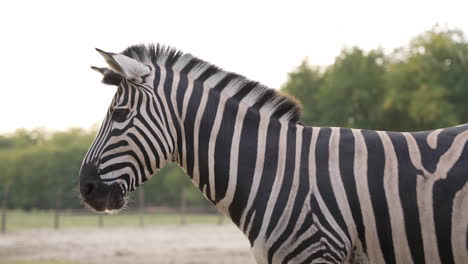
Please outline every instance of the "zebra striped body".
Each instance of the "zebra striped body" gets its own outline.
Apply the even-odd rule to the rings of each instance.
[[[96,139],[85,158],[81,175],[84,196],[102,187],[89,187],[86,174],[96,175],[109,186],[119,186],[123,196],[145,181],[168,161],[177,161],[206,197],[221,211],[230,217],[251,242],[254,260],[259,263],[468,263],[468,257],[468,159],[468,125],[425,132],[405,133],[361,130],[341,128],[309,127],[297,123],[299,109],[293,101],[241,76],[223,71],[190,55],[176,52],[170,49],[135,46],[123,52],[126,56],[107,53],[103,54],[111,67],[122,76],[116,97]],[[122,119],[115,109],[128,109],[127,114]],[[85,196],[85,201],[92,204],[94,200]],[[101,69],[106,79],[109,72]]]

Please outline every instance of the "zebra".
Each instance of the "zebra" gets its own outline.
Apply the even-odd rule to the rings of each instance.
[[[118,87],[104,120],[82,163],[79,181],[80,193],[85,204],[96,211],[114,212],[125,206],[127,194],[149,179],[168,162],[177,162],[210,202],[231,219],[249,240],[253,259],[259,264],[268,263],[468,263],[468,133],[468,125],[418,132],[392,132],[332,127],[306,126],[300,123],[301,107],[297,100],[235,73],[229,72],[189,54],[168,46],[151,44],[130,46],[121,53],[110,53],[97,49],[110,67],[91,67],[103,75],[103,83]]]

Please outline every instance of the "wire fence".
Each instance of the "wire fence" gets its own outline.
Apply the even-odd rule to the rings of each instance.
[[[0,224],[2,233],[23,229],[40,228],[51,228],[55,229],[79,227],[99,227],[101,228],[109,226],[133,226],[172,225],[203,224],[222,224],[228,222],[225,216],[220,213],[212,205],[188,206],[183,191],[181,195],[182,198],[179,207],[170,207],[161,205],[145,204],[143,189],[139,189],[136,202],[131,208],[114,215],[110,215],[105,213],[95,213],[85,209],[73,209],[61,208],[61,194],[57,192],[57,197],[55,207],[48,210],[31,210],[7,209],[8,193],[4,192],[1,203],[1,213]]]

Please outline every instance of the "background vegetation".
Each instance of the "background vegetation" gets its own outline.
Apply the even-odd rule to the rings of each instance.
[[[437,26],[432,29],[414,38],[410,43],[386,55],[382,49],[365,51],[357,47],[346,48],[337,56],[334,64],[327,67],[319,67],[311,65],[306,58],[296,70],[289,74],[289,80],[282,88],[283,92],[293,95],[302,101],[304,108],[303,123],[318,126],[340,126],[369,129],[405,131],[425,130],[460,124],[468,121],[468,44],[462,31],[446,29]]]
[[[37,209],[48,209],[55,208],[57,199],[61,201],[60,208],[82,208],[78,194],[78,173],[83,158],[97,131],[74,128],[67,131],[49,133],[40,129],[30,131],[18,130],[14,134],[0,136],[0,179],[2,192],[9,191],[8,207],[28,210]],[[173,163],[164,168],[154,177],[144,185],[146,204],[176,206],[180,204],[182,190],[186,190],[187,203],[194,205],[206,205],[204,198],[199,195],[198,190],[193,188],[189,178]],[[136,200],[136,197],[131,197],[131,200]]]
[[[303,123],[316,126],[340,126],[369,129],[406,131],[431,129],[464,123],[468,121],[468,44],[462,31],[436,27],[414,38],[410,43],[387,54],[381,49],[365,51],[357,47],[346,48],[337,56],[334,64],[326,67],[313,66],[306,58],[289,76],[281,91],[293,95],[303,102],[304,110]],[[82,208],[77,197],[76,186],[80,164],[95,135],[96,130],[71,129],[67,131],[50,133],[40,129],[30,131],[19,130],[14,133],[0,136],[0,196],[9,190],[8,207],[28,210],[53,208],[60,199],[62,208]],[[180,204],[181,191],[185,189],[190,205],[208,205],[183,173],[176,165],[169,165],[144,185],[146,204],[174,206]]]

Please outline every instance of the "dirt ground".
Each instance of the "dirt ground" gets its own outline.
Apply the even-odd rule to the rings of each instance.
[[[140,227],[102,228],[82,228],[58,230],[44,229],[11,232],[6,234],[0,234],[0,260],[66,260],[77,261],[81,263],[112,264],[150,264],[177,264],[181,263],[202,264],[220,263],[233,264],[244,264],[253,263],[249,253],[249,242],[237,228],[229,223],[224,225],[203,225]]]

